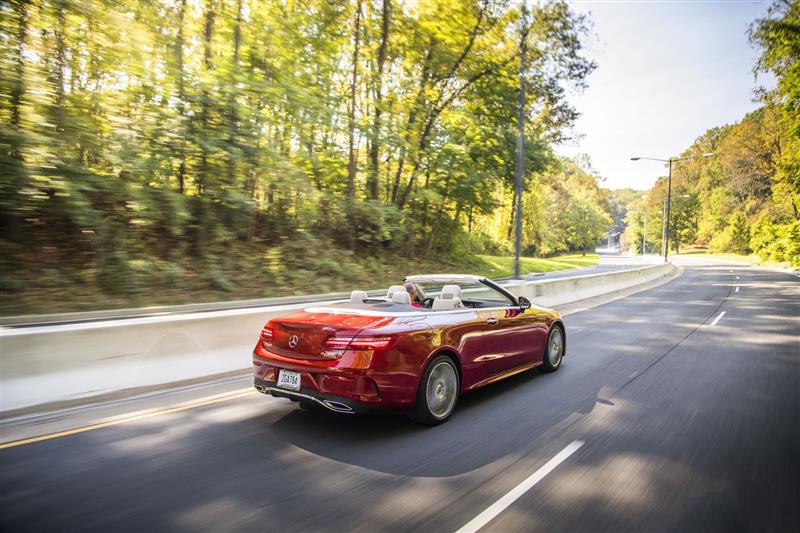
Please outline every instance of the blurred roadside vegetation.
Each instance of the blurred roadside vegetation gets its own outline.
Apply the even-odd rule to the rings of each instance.
[[[573,254],[544,259],[523,257],[520,258],[520,269],[523,274],[530,273],[549,272],[569,269],[589,267],[598,264],[600,257],[596,254]],[[514,269],[514,256],[506,256],[478,255],[478,258],[488,265],[480,271],[486,276],[495,278],[512,276]]]
[[[674,163],[673,172],[670,246],[676,252],[699,247],[714,253],[753,254],[762,262],[800,266],[800,0],[777,0],[772,6],[767,17],[754,22],[750,31],[751,42],[762,52],[754,71],[770,71],[777,79],[777,88],[760,92],[763,106],[734,124],[711,128],[699,137],[681,156],[693,156],[714,151],[718,156]],[[627,191],[627,244],[640,252],[645,230],[648,253],[659,252],[662,241],[662,213],[667,184],[665,176],[646,194]]]
[[[512,200],[521,37],[529,51],[524,66],[527,92],[526,167],[523,220],[523,255],[543,257],[593,248],[611,224],[611,203],[587,161],[557,159],[550,147],[566,139],[576,115],[565,96],[582,88],[595,65],[582,55],[588,22],[560,1],[538,3],[528,15],[529,31],[521,32],[519,4],[493,0],[402,2],[395,0],[31,0],[0,2],[0,286],[3,314],[123,307],[321,292],[383,283],[403,273],[454,270],[475,272],[495,268],[475,254],[508,255],[513,229]]]
[[[391,286],[408,274],[435,272],[477,272],[490,277],[508,277],[513,275],[513,256],[464,255],[461,260],[451,259],[445,260],[437,259],[417,260],[394,257],[392,263],[375,258],[355,258],[348,250],[340,250],[334,262],[327,257],[314,262],[312,270],[308,266],[286,269],[278,262],[264,262],[262,258],[245,252],[231,261],[238,269],[222,271],[229,288],[220,289],[192,270],[191,264],[147,264],[133,263],[132,286],[140,289],[122,293],[105,291],[88,276],[84,279],[68,281],[82,291],[81,296],[65,293],[63,276],[55,271],[40,271],[39,288],[35,291],[21,291],[4,308],[4,315],[39,314],[196,303],[348,291],[356,289],[369,290]],[[559,256],[547,259],[521,257],[522,273],[546,272],[594,265],[600,260],[596,254]],[[177,277],[172,270],[177,268],[183,269]]]
[[[760,266],[774,268],[786,268],[791,265],[785,261],[775,261],[765,260],[754,254],[747,255],[732,253],[718,253],[712,252],[707,249],[689,247],[681,251],[680,255],[685,256],[700,256],[727,261],[737,262],[755,266]]]

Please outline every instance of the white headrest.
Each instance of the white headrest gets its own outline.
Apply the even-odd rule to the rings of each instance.
[[[387,300],[392,300],[392,296],[393,294],[398,292],[407,293],[407,292],[404,286],[400,285],[396,285],[390,287],[387,292],[387,297],[386,295]]]
[[[460,299],[461,293],[461,286],[453,284],[443,285],[441,292],[441,297],[446,299],[450,299],[445,295],[449,295],[453,297],[459,297]]]
[[[367,298],[367,294],[365,291],[357,290],[353,290],[350,295],[350,302],[355,303],[360,303],[364,302]]]
[[[404,288],[402,292],[394,292],[391,297],[391,301],[394,303],[403,304],[411,304],[411,299],[409,294]]]
[[[432,304],[432,310],[448,310],[464,308],[460,298],[451,294],[444,294],[440,297],[436,297],[433,301]]]

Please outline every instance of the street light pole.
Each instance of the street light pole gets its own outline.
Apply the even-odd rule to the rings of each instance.
[[[666,217],[667,203],[667,199],[666,194],[663,201],[662,212],[662,246],[661,255],[664,255],[665,251],[665,246],[664,248],[665,242],[664,238],[666,227]]]
[[[526,99],[524,83],[524,72],[526,49],[527,23],[527,7],[523,0],[520,25],[520,50],[518,108],[518,134],[516,146],[517,150],[516,167],[515,192],[515,245],[514,278],[519,280],[520,274],[521,239],[522,225],[522,189],[524,173],[525,140],[524,136]]]
[[[668,187],[665,214],[665,219],[663,239],[664,245],[664,261],[667,262],[668,260],[669,235],[670,225],[671,193],[671,177],[673,160],[671,157],[668,161],[669,168],[668,177]]]
[[[664,207],[663,237],[662,241],[664,260],[668,262],[668,252],[669,222],[671,203],[671,177],[673,162],[695,159],[699,157],[713,157],[716,153],[705,153],[701,155],[678,158],[661,159],[645,157],[632,157],[631,161],[646,160],[664,162],[668,163],[669,167],[668,180],[668,189]]]

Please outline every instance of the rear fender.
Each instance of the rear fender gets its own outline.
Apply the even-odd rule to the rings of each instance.
[[[425,370],[432,360],[442,354],[455,358],[456,362],[457,370],[459,374],[459,384],[462,392],[463,392],[462,359],[459,352],[454,346],[444,345],[438,347],[428,355],[424,362],[421,366],[417,378],[417,390]]]

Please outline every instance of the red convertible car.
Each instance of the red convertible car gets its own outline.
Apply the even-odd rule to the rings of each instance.
[[[533,305],[524,297],[516,297],[495,282],[479,276],[459,275],[422,275],[406,277],[404,285],[392,286],[385,297],[369,297],[365,291],[353,291],[349,300],[304,310],[270,320],[263,329],[253,354],[255,388],[260,392],[343,413],[383,410],[406,412],[417,422],[431,424],[443,423],[452,413],[460,395],[473,389],[535,367],[550,371],[558,370],[565,352],[566,340],[563,322],[556,311]]]

